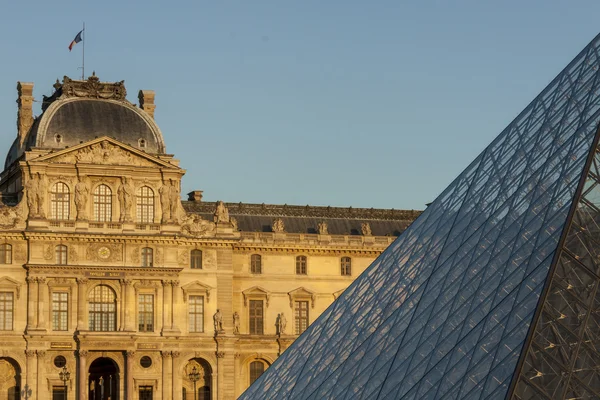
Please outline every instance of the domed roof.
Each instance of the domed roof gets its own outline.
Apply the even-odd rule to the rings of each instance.
[[[6,160],[6,167],[17,158],[28,148],[62,149],[104,136],[111,137],[119,141],[152,154],[164,154],[166,149],[161,131],[150,115],[125,99],[126,91],[123,82],[111,83],[100,82],[94,74],[86,81],[75,81],[65,77],[62,85],[57,81],[55,93],[50,97],[44,97],[41,116],[37,117],[24,142],[22,148],[18,148],[18,140],[13,143]]]

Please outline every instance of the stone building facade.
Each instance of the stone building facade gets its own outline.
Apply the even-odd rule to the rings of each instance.
[[[233,399],[240,395],[331,303],[420,213],[415,211],[204,202],[200,191],[191,192],[187,201],[181,201],[180,182],[185,172],[174,157],[167,152],[161,131],[154,121],[154,92],[139,91],[139,107],[127,101],[124,82],[103,83],[94,75],[84,82],[66,78],[55,84],[55,94],[43,99],[41,116],[33,118],[33,83],[18,83],[18,135],[9,151],[0,181],[3,204],[0,208],[0,296],[0,399],[60,399],[66,393],[69,399]],[[70,373],[66,381],[61,372]]]

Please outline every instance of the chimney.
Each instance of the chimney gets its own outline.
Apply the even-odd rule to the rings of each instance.
[[[33,96],[33,83],[25,82],[18,82],[17,87],[18,93],[18,97],[17,101],[18,107],[17,123],[19,144],[21,147],[24,143],[27,135],[34,121],[33,116],[32,104],[34,99]]]
[[[154,112],[156,107],[154,103],[155,97],[155,92],[151,90],[140,90],[138,94],[139,104],[140,108],[144,110],[150,117],[154,119]]]
[[[198,203],[202,201],[203,193],[204,192],[200,190],[196,190],[188,193],[188,201],[197,202],[199,202]]]

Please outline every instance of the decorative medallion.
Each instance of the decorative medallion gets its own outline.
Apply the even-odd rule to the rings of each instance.
[[[105,246],[103,246],[99,248],[97,252],[99,258],[103,260],[110,258],[111,252],[109,248]]]

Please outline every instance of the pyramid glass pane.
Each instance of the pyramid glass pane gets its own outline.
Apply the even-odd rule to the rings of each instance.
[[[240,399],[499,399],[511,396],[517,399],[585,397],[592,398],[599,392],[600,306],[599,273],[600,213],[599,157],[593,158],[600,115],[600,37],[595,38],[486,149],[485,149],[395,242],[319,317],[299,339],[244,393]]]

